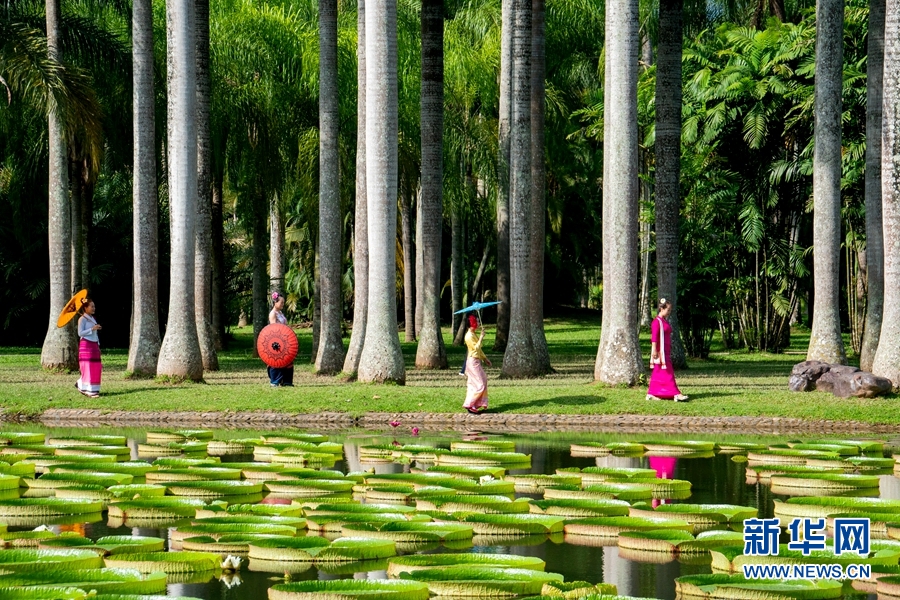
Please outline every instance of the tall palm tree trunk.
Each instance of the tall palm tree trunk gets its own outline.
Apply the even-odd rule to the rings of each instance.
[[[882,149],[880,141],[882,137],[882,86],[884,62],[884,38],[885,0],[869,0],[867,56],[867,104],[866,139],[870,141],[866,146],[865,187],[866,247],[865,253],[866,267],[866,316],[860,356],[860,367],[870,372],[879,343],[884,307],[884,243],[882,227],[882,192],[881,171]]]
[[[269,287],[271,291],[284,292],[284,221],[278,197],[277,195],[273,195],[269,208],[270,235],[269,250]]]
[[[511,300],[510,293],[510,233],[509,229],[510,125],[511,114],[510,105],[512,90],[513,8],[513,0],[501,0],[501,53],[499,107],[499,136],[497,222],[497,298],[501,303],[497,308],[497,326],[493,349],[497,352],[504,352],[509,338]]]
[[[896,158],[900,153],[900,0],[887,0],[885,15],[883,92],[882,179],[883,232],[884,240],[884,311],[880,339],[891,343],[879,343],[873,366],[873,373],[891,379],[895,392],[900,388],[900,344],[895,343],[900,337],[900,162]]]
[[[683,0],[659,0],[659,35],[657,59],[656,98],[656,179],[655,191],[656,253],[658,295],[673,304],[673,308],[668,319],[672,329],[671,359],[675,369],[686,366],[685,353],[677,318],[677,281],[679,246],[678,226],[681,198],[680,180],[682,83]]]
[[[422,262],[417,265],[417,275],[423,283],[417,289],[417,305],[422,305],[422,312],[419,341],[416,356],[416,368],[438,369],[447,368],[447,357],[440,325],[440,282],[443,200],[442,194],[443,162],[444,57],[443,52],[444,0],[422,0],[421,15],[421,38],[422,42],[421,61],[421,192],[419,196],[419,218],[416,225],[420,241],[416,251],[421,250]]]
[[[463,234],[462,218],[458,207],[454,206],[451,209],[451,311],[451,331],[454,331],[465,317],[457,312],[463,308]]]
[[[158,311],[158,207],[157,196],[155,124],[152,0],[134,0],[132,6],[133,116],[134,143],[133,148],[133,282],[132,322],[127,371],[139,376],[151,376],[155,374],[161,344]]]
[[[354,219],[354,241],[353,256],[354,278],[354,299],[353,326],[348,350],[343,367],[345,373],[356,374],[365,336],[367,320],[368,294],[368,239],[366,177],[366,70],[365,47],[365,0],[357,0],[358,7],[357,26],[358,35],[357,56],[358,89],[357,110],[356,192]]]
[[[94,174],[90,166],[90,157],[83,157],[79,164],[78,172],[80,176],[81,196],[80,207],[80,222],[81,256],[76,268],[78,276],[84,288],[91,286],[90,271],[90,243],[93,220],[93,213],[95,183]]]
[[[196,109],[197,145],[197,215],[195,235],[195,267],[194,312],[204,371],[217,371],[219,367],[211,316],[212,293],[211,285],[213,269],[212,248],[211,148],[210,125],[210,82],[209,0],[196,0],[196,48],[197,104]]]
[[[82,277],[83,255],[84,249],[82,219],[82,197],[83,181],[81,175],[81,160],[71,160],[69,166],[69,181],[71,224],[72,231],[71,238],[71,286],[73,290],[79,290],[85,288],[84,281]]]
[[[336,374],[342,369],[344,357],[341,329],[342,314],[342,285],[341,262],[342,255],[338,139],[339,135],[337,42],[337,0],[319,0],[319,123],[320,131],[319,234],[319,278],[321,315],[319,344],[315,362],[316,372],[323,374]]]
[[[261,191],[256,191],[253,200],[254,215],[251,228],[252,248],[252,318],[254,341],[252,353],[254,357],[259,356],[256,342],[261,331],[268,323],[268,281],[267,264],[268,254],[266,225],[267,221],[268,206],[265,193]]]
[[[512,85],[510,143],[510,251],[511,315],[509,337],[501,369],[501,376],[512,378],[532,377],[542,372],[533,344],[531,295],[532,291],[531,239],[532,171],[531,150],[532,146],[531,103],[532,73],[531,68],[532,34],[532,0],[514,0],[513,7]]]
[[[606,30],[603,201],[603,304],[601,336],[595,368],[595,380],[612,385],[635,385],[643,372],[643,368],[637,332],[637,271],[638,131],[637,124],[638,0],[610,0],[606,6]]]
[[[531,112],[531,180],[532,186],[530,231],[531,249],[531,291],[530,295],[532,339],[539,372],[548,373],[552,371],[549,352],[544,329],[544,276],[545,224],[546,206],[545,197],[546,177],[545,154],[545,76],[546,72],[545,11],[545,0],[532,0],[532,74],[530,108]]]
[[[418,339],[421,335],[424,311],[423,296],[424,292],[423,288],[424,284],[423,278],[424,266],[422,230],[422,201],[421,182],[417,190],[415,229],[415,334]]]
[[[69,204],[67,150],[63,126],[58,107],[52,99],[48,122],[49,165],[48,182],[48,238],[50,271],[50,300],[48,329],[41,352],[41,365],[48,370],[77,369],[78,360],[74,327],[56,328],[57,318],[71,296],[71,218]],[[59,60],[60,46],[60,0],[46,0],[46,15],[48,55],[53,60]]]
[[[197,154],[196,109],[197,87],[196,81],[195,6],[193,0],[168,0],[166,9],[167,25],[168,82],[167,147],[171,228],[170,285],[168,320],[157,367],[157,374],[177,379],[202,380],[203,366],[194,313],[195,273],[195,225],[197,210]]]
[[[841,200],[840,186],[841,172],[841,102],[843,55],[843,25],[844,3],[840,0],[817,0],[816,15],[815,112],[813,179],[814,214],[813,223],[814,267],[813,271],[815,304],[807,359],[844,364],[846,360],[840,329],[839,296],[840,290]]]
[[[368,206],[369,278],[369,313],[363,350],[358,370],[358,380],[366,382],[391,382],[405,383],[405,370],[397,329],[396,300],[396,250],[398,155],[398,104],[397,7],[396,0],[373,0],[366,9],[366,182]]]
[[[416,338],[415,330],[416,326],[415,310],[416,294],[415,286],[416,274],[414,233],[412,197],[411,185],[401,185],[400,197],[401,225],[401,240],[403,264],[404,333],[405,342],[414,342]]]
[[[215,170],[212,178],[211,205],[212,274],[211,289],[211,314],[210,319],[215,339],[216,350],[224,349],[225,328],[224,317],[224,300],[223,287],[225,278],[224,251],[223,193],[222,174]]]

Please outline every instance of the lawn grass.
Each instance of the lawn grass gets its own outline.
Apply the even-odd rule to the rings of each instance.
[[[310,364],[311,330],[298,329],[301,350],[293,388],[270,389],[263,364],[251,356],[252,335],[249,329],[236,330],[230,349],[219,354],[220,372],[206,374],[205,383],[173,385],[150,380],[125,378],[126,350],[104,349],[103,395],[95,400],[80,395],[73,386],[78,374],[50,374],[39,368],[40,350],[35,348],[0,348],[0,406],[7,411],[33,416],[49,408],[89,408],[105,410],[232,411],[270,410],[289,413],[348,412],[356,415],[369,412],[460,412],[465,392],[465,379],[457,374],[464,355],[463,349],[449,344],[449,330],[445,330],[451,369],[440,371],[418,371],[414,369],[415,344],[402,344],[407,367],[406,386],[350,383],[343,377],[316,376]],[[599,334],[599,319],[596,314],[574,313],[546,320],[546,331],[555,373],[537,380],[518,381],[498,379],[501,356],[487,352],[495,365],[488,369],[491,412],[569,414],[666,414],[688,416],[774,416],[900,424],[900,411],[895,410],[896,399],[839,399],[824,393],[793,394],[786,389],[791,365],[804,359],[809,334],[795,330],[789,350],[782,354],[727,352],[715,345],[709,360],[691,360],[688,369],[677,374],[680,388],[692,397],[689,403],[645,401],[646,387],[614,388],[593,384],[593,369]],[[649,333],[640,335],[645,361],[649,354]],[[489,329],[485,347],[489,348],[494,336]]]

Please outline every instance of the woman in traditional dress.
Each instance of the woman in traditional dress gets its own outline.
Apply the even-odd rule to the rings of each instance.
[[[82,315],[79,319],[77,325],[78,336],[80,337],[79,352],[80,377],[76,384],[76,388],[83,394],[89,397],[95,398],[99,396],[101,385],[102,366],[99,342],[98,331],[102,328],[94,318],[95,304],[90,298],[86,298],[82,305]]]
[[[658,315],[651,324],[651,365],[652,369],[647,397],[648,400],[662,400],[687,401],[689,397],[682,394],[676,383],[671,357],[672,328],[667,319],[671,312],[672,306],[664,297],[659,300],[659,310]]]
[[[480,336],[476,337],[476,330],[479,324],[477,318],[473,315],[469,315],[469,329],[465,336],[465,343],[468,349],[465,370],[467,378],[467,395],[463,407],[472,414],[479,414],[487,408],[488,402],[487,381],[482,362],[486,362],[489,366],[493,366],[491,362],[482,351],[482,345],[485,333],[483,327]]]
[[[284,386],[289,387],[293,386],[294,365],[292,364],[284,368],[267,367],[270,383],[272,387]],[[272,293],[273,307],[269,314],[269,323],[273,324],[277,323],[287,325],[287,320],[282,311],[283,311],[285,300],[284,295],[278,292]]]

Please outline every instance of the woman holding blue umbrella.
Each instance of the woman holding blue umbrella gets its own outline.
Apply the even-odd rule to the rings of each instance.
[[[488,402],[487,379],[482,363],[486,362],[489,367],[493,365],[483,352],[482,347],[485,333],[483,326],[480,335],[475,333],[479,325],[479,320],[472,312],[468,316],[469,329],[465,336],[465,343],[468,350],[465,366],[465,373],[467,377],[467,394],[463,407],[472,414],[479,414],[487,409]]]

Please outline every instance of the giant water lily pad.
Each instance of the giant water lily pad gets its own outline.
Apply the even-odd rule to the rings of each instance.
[[[461,566],[436,569],[424,569],[412,572],[399,573],[400,580],[414,580],[427,584],[431,593],[440,596],[505,597],[540,594],[545,583],[564,580],[562,575],[529,569],[512,569]]]
[[[356,537],[389,539],[398,542],[408,542],[412,543],[425,542],[439,542],[470,539],[474,533],[473,525],[455,523],[390,522],[381,524],[347,524],[342,527],[342,536],[347,537]]]
[[[628,517],[600,517],[572,520],[565,523],[564,530],[567,535],[607,537],[616,537],[620,533],[626,531],[642,531],[660,529],[673,529],[682,530],[690,533],[693,527],[689,522],[677,519]]]
[[[202,552],[171,552],[165,552],[124,554],[118,554],[104,559],[107,567],[135,569],[143,573],[164,572],[168,574],[189,573],[217,570],[221,570],[221,559],[217,554]]]
[[[302,581],[276,585],[270,588],[268,594],[270,600],[321,600],[327,598],[340,598],[370,600],[429,600],[429,589],[427,585],[414,581],[386,580],[352,580]]]
[[[317,563],[375,560],[397,556],[395,541],[388,539],[356,538],[345,537],[336,539],[332,542],[316,537],[300,537],[292,539],[268,539],[252,542],[249,549],[249,555],[251,559],[286,561],[301,561]]]
[[[823,600],[841,598],[843,594],[842,582],[829,580],[813,581],[799,580],[793,581],[747,580],[739,575],[713,574],[684,576],[676,579],[676,594],[681,598],[737,600],[755,598],[776,600],[781,599],[789,599],[804,600],[808,599]]]
[[[103,567],[103,561],[96,553],[89,550],[66,549],[60,550],[48,550],[20,549],[0,551],[0,573],[11,573],[38,572],[53,568],[63,567],[73,569],[91,569]]]
[[[473,526],[474,533],[478,535],[525,535],[562,533],[565,519],[560,517],[531,514],[484,514],[477,513],[467,515],[462,518],[462,522]]]
[[[166,589],[166,574],[161,572],[143,574],[136,570],[128,569],[75,569],[53,568],[40,571],[0,575],[0,588],[13,587],[47,586],[72,587],[106,593],[127,594],[155,594],[164,593]]]

